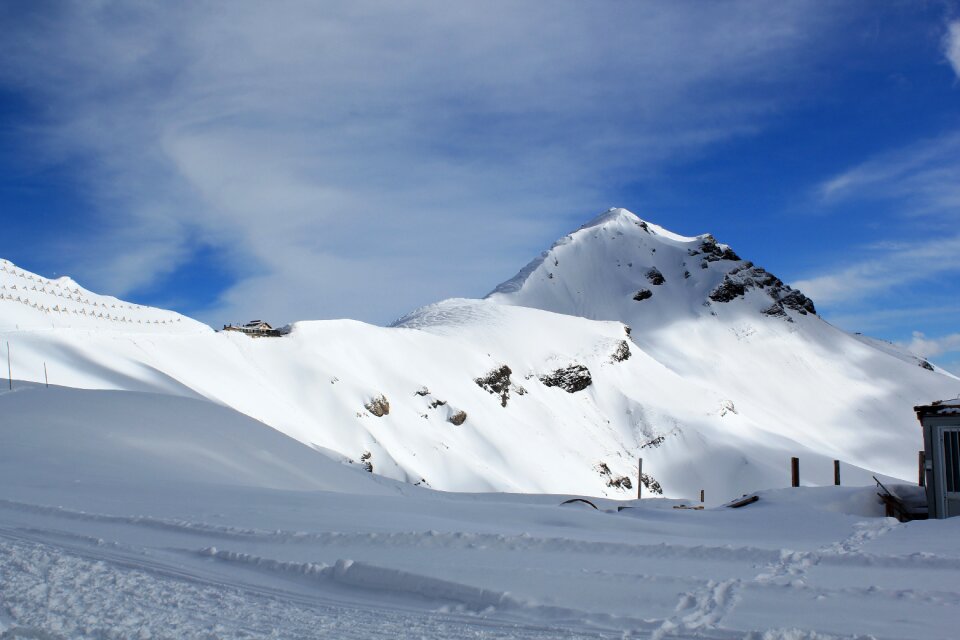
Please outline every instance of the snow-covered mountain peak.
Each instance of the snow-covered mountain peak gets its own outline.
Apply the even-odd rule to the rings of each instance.
[[[636,227],[646,233],[682,243],[693,243],[708,238],[712,238],[711,234],[703,234],[699,236],[691,237],[682,236],[649,221],[643,219],[625,208],[613,207],[581,226],[572,236],[584,231],[599,227],[603,227],[622,231],[625,229],[629,230]]]
[[[521,270],[516,276],[498,286],[487,298],[495,302],[531,307],[594,319],[616,320],[647,329],[693,318],[738,315],[747,312],[789,322],[800,316],[815,314],[813,302],[765,270],[741,258],[727,245],[720,243],[710,234],[689,237],[680,235],[638,217],[626,209],[612,208],[560,240]]]
[[[113,297],[92,293],[67,276],[49,279],[21,268],[9,261],[0,259],[0,330],[27,330],[61,328],[74,329],[90,329],[136,333],[196,333],[213,331],[205,325],[175,312],[131,303]]]

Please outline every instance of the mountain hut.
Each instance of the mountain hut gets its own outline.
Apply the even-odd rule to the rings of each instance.
[[[924,466],[923,470],[928,506],[929,517],[940,519],[960,515],[960,398],[952,400],[939,401],[931,404],[913,407],[923,428],[924,448]]]
[[[273,328],[270,324],[265,321],[259,320],[252,320],[242,325],[224,325],[223,331],[237,331],[253,337],[277,337],[283,334],[281,330]]]

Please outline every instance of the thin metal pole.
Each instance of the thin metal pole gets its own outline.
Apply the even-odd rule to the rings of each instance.
[[[45,384],[46,388],[49,388],[49,382],[47,368],[45,361],[44,364]]]
[[[840,460],[834,460],[834,482],[835,486],[840,486],[841,482],[840,477]]]
[[[642,457],[638,459],[638,471],[637,494],[637,500],[641,499],[642,495],[642,480],[643,476],[642,469]]]
[[[8,364],[8,373],[9,389],[12,390],[12,371],[10,354],[10,350],[9,341],[7,341],[6,346],[7,346]]]

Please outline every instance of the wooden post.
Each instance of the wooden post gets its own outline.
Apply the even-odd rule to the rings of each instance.
[[[840,460],[834,460],[834,482],[835,486],[840,486],[841,483],[840,478]]]
[[[799,458],[795,457],[791,457],[791,487],[799,487],[800,478],[799,473]]]
[[[642,479],[643,475],[642,470],[642,457],[638,459],[638,471],[637,494],[637,500],[641,499],[642,493]]]
[[[700,491],[700,502],[703,503],[705,495],[704,496],[704,491],[702,488]]]
[[[922,450],[918,452],[919,474],[918,479],[918,483],[920,487],[925,487],[925,451]]]

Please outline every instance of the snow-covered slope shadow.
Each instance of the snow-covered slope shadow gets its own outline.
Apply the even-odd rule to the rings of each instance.
[[[397,493],[393,482],[364,473],[358,466],[340,463],[236,411],[204,400],[141,392],[85,390],[22,383],[12,392],[0,392],[0,413],[3,417],[2,436],[6,446],[0,447],[0,483],[24,493],[7,497],[38,503],[62,504],[68,493],[91,499],[152,503],[164,494],[196,491],[199,486],[250,489],[316,491],[349,491],[353,493]]]

